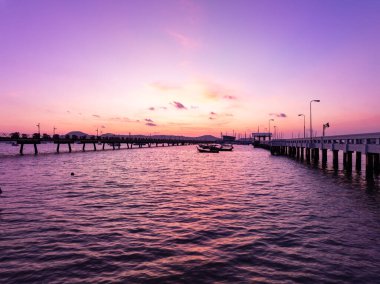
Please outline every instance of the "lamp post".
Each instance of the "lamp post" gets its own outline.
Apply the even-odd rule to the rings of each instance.
[[[38,127],[38,135],[40,135],[40,124],[39,122],[36,126]]]
[[[303,114],[298,114],[298,116],[303,116],[304,120],[304,138],[306,138],[305,124],[305,115]]]
[[[320,100],[311,100],[310,103],[310,138],[312,141],[312,132],[313,134],[312,129],[312,107],[311,109],[312,102],[320,102]]]
[[[275,120],[273,119],[269,119],[269,133],[268,131],[269,135],[269,140],[271,140],[270,129],[270,122]]]
[[[323,124],[323,136],[322,143],[325,135],[325,129],[330,127],[329,123],[325,123],[327,124]]]
[[[274,125],[273,128],[274,126],[274,139],[277,139],[276,132],[276,127],[278,127]]]

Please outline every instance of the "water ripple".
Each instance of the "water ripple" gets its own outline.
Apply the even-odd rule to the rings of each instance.
[[[192,146],[114,151],[103,151],[55,155],[45,153],[38,157],[26,156],[22,158],[9,156],[3,157],[0,164],[0,185],[3,190],[0,200],[0,283],[111,283],[116,282],[135,283],[377,283],[380,269],[380,207],[378,178],[369,183],[358,177],[349,177],[280,157],[272,157],[265,151],[237,145],[234,152],[215,155],[198,154]]]

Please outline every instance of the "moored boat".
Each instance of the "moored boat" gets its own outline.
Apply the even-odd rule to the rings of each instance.
[[[197,147],[198,152],[203,153],[219,153],[219,149],[216,147],[209,147],[207,148]]]

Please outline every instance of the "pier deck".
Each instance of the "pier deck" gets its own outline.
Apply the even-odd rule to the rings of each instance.
[[[352,171],[353,161],[353,153],[355,153],[355,167],[358,172],[362,169],[361,160],[363,154],[366,155],[366,173],[369,178],[375,174],[379,174],[380,170],[380,132],[376,133],[358,134],[347,135],[327,136],[323,137],[287,139],[279,139],[263,141],[254,144],[254,146],[264,148],[270,150],[273,155],[283,155],[302,160],[306,159],[307,162],[318,162],[320,158],[320,150],[322,153],[322,165],[327,166],[327,151],[329,150],[333,152],[333,165],[337,170],[339,163],[339,152],[343,152],[343,166],[346,171]]]

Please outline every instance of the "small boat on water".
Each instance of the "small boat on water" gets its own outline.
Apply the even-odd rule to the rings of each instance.
[[[201,144],[197,146],[199,147],[198,148],[206,150],[211,149],[217,149],[219,151],[232,151],[233,149],[233,145],[231,144]]]
[[[198,146],[197,148],[198,152],[203,153],[219,153],[219,149],[216,147],[206,147],[206,148]]]

